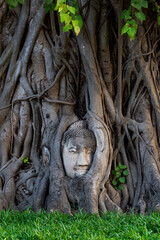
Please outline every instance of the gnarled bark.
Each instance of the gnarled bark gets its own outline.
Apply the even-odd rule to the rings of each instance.
[[[129,207],[136,209],[142,213],[150,209],[159,209],[160,199],[159,189],[160,177],[160,105],[159,62],[160,52],[158,43],[160,35],[159,31],[152,25],[146,33],[147,24],[140,25],[137,37],[132,41],[126,36],[122,39],[120,33],[121,23],[119,19],[123,1],[96,0],[92,1],[78,0],[80,11],[83,18],[83,26],[77,38],[73,32],[63,33],[57,12],[47,15],[40,1],[33,1],[25,0],[25,4],[13,10],[9,10],[5,1],[0,1],[0,151],[0,209],[7,209],[10,205],[14,209],[22,211],[30,207],[36,211],[42,208],[51,211],[58,210],[72,214],[79,208],[87,212],[99,214],[99,209],[103,214],[107,211],[115,211],[120,212]],[[63,151],[62,140],[65,132],[79,120],[85,121],[88,131],[94,134],[96,145],[93,156],[85,174],[71,178],[67,175],[63,161]],[[116,169],[119,163],[127,167],[128,175],[121,191],[119,185],[114,186],[112,181],[115,177],[112,171]]]

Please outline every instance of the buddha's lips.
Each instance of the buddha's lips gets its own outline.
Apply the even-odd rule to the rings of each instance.
[[[88,170],[88,167],[84,168],[83,167],[79,167],[74,169],[76,170],[74,171],[78,171],[83,172]]]

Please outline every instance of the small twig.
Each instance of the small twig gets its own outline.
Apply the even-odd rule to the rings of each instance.
[[[61,57],[62,62],[64,63],[70,72],[73,77],[73,78],[75,81],[75,83],[77,79],[73,71],[73,70],[70,65],[65,59]]]
[[[160,173],[160,171],[157,160],[156,159],[154,155],[149,148],[148,145],[142,137],[139,132],[138,130],[139,136],[140,138],[146,147],[148,151],[153,158],[156,164],[159,171]]]
[[[52,84],[41,93],[39,94],[39,98],[41,98],[47,91],[51,89],[60,78],[65,69],[65,65],[63,65],[57,74],[55,78],[55,79]]]
[[[137,78],[136,81],[136,82],[132,91],[131,96],[130,96],[128,105],[127,110],[127,116],[130,117],[131,113],[131,109],[133,109],[136,101],[135,102],[135,97],[140,84],[142,79],[141,73],[139,73]]]
[[[140,102],[143,98],[147,92],[147,88],[139,99],[135,106],[135,109],[133,105],[134,110],[133,115],[133,117],[135,113],[138,106]],[[143,90],[143,89],[142,88],[142,90]]]
[[[155,43],[152,50],[150,52],[144,53],[137,55],[136,55],[132,57],[127,60],[126,61],[123,65],[122,68],[123,70],[125,66],[128,62],[140,57],[149,55],[153,53],[154,51],[154,49],[159,41],[160,41],[160,39],[158,39]],[[118,75],[112,80],[115,81],[117,79]]]
[[[13,38],[14,38],[13,36],[11,43],[9,45],[4,51],[1,56],[0,61],[0,68],[2,68],[5,63],[9,58],[10,60],[11,53],[12,55],[13,47]]]
[[[109,10],[105,15],[104,18],[97,31],[97,35],[98,34],[101,28],[105,22],[108,16],[112,9],[112,5]]]
[[[69,102],[62,100],[57,100],[49,99],[46,97],[44,97],[44,100],[48,101],[46,102],[54,103],[67,105],[72,106],[76,104],[75,102],[71,103],[73,102]]]
[[[137,135],[136,140],[136,144],[137,160],[137,168],[138,176],[137,185],[134,198],[133,203],[133,208],[137,205],[138,199],[140,195],[142,182],[142,174],[141,165],[141,161],[139,149],[138,138],[138,127],[136,127],[136,131]]]
[[[117,0],[110,0],[111,3],[117,15],[119,14],[119,4]]]
[[[36,94],[25,98],[17,99],[13,100],[11,104],[7,105],[2,108],[0,108],[0,112],[1,111],[12,106],[15,106],[13,105],[19,102],[24,101],[30,100],[28,101],[30,101],[36,98],[38,99],[42,98],[45,93],[52,88],[59,79],[61,76],[61,75],[65,69],[65,68],[64,64],[57,74],[55,79],[53,83],[47,88],[42,92],[40,94]]]
[[[38,175],[38,173],[32,173],[32,175],[29,171],[28,173],[30,174],[28,177],[28,175],[24,177],[18,181],[16,183],[16,188],[17,188],[21,185],[25,183],[27,183],[25,182],[31,178],[39,176]],[[19,175],[19,172],[18,173]]]
[[[117,6],[119,6],[118,13],[118,43],[119,41],[118,48],[118,73],[117,90],[116,100],[117,116],[117,122],[122,116],[122,88],[123,90],[122,83],[122,58],[123,42],[123,38],[121,34],[121,31],[122,23],[120,19],[120,17],[122,10],[123,0],[120,0],[120,1],[119,5],[117,2]],[[116,1],[111,1],[114,2]]]

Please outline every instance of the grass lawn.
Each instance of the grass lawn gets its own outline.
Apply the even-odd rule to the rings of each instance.
[[[99,240],[104,239],[116,240],[125,239],[130,239],[139,240],[137,239],[148,240],[152,239],[156,240],[160,240],[160,213],[153,213],[145,216],[141,215],[137,215],[131,214],[132,215],[123,214],[119,215],[115,213],[108,213],[102,216],[101,218],[95,215],[90,215],[79,213],[73,216],[65,215],[58,212],[54,213],[39,212],[35,213],[30,210],[28,210],[22,213],[18,213],[6,211],[2,211],[0,214],[0,239],[7,240],[21,240],[38,240],[45,239],[43,240],[54,239],[58,240],[63,239],[95,239]]]

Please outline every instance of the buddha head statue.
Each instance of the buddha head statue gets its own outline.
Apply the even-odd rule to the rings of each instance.
[[[62,141],[62,153],[64,168],[67,176],[71,178],[78,177],[83,175],[86,174],[90,167],[92,162],[93,157],[96,147],[96,140],[94,135],[93,132],[87,129],[86,122],[82,120],[80,120],[71,125],[65,133],[64,133]]]

